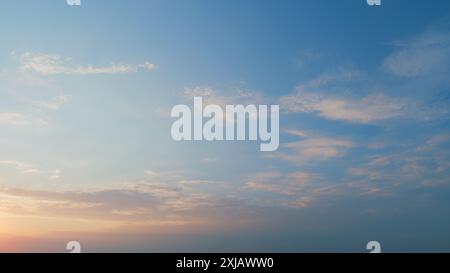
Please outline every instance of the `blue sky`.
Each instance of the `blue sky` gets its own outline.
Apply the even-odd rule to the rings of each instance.
[[[370,7],[363,0],[333,1],[129,1],[82,1],[81,7],[70,7],[63,0],[3,1],[0,13],[0,133],[0,220],[0,251],[9,251],[13,241],[18,251],[65,251],[59,247],[66,241],[80,240],[88,251],[363,251],[368,241],[379,240],[386,251],[450,251],[449,189],[450,159],[449,87],[450,53],[450,4],[446,1],[382,1],[381,7]],[[170,135],[170,108],[180,103],[191,104],[194,94],[203,94],[205,101],[220,104],[280,104],[280,150],[268,153],[260,152],[257,142],[174,142]]]

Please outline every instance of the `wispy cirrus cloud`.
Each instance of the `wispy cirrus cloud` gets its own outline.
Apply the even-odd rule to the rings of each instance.
[[[347,150],[356,146],[354,142],[350,140],[337,138],[326,137],[306,134],[303,132],[295,130],[290,130],[286,133],[301,137],[301,140],[282,144],[282,151],[275,153],[269,157],[288,161],[294,164],[301,165],[306,163],[323,161],[344,156]]]
[[[78,65],[72,65],[72,58],[65,58],[59,55],[45,54],[39,54],[27,52],[19,56],[20,67],[19,70],[24,73],[31,72],[43,75],[79,75],[102,74],[119,74],[136,72],[142,69],[145,70],[153,70],[156,66],[148,61],[137,65],[123,64],[113,64],[109,66]]]
[[[450,168],[450,154],[448,151],[450,140],[449,134],[436,134],[430,137],[421,144],[407,146],[395,152],[390,152],[386,154],[378,154],[361,159],[357,166],[349,167],[347,172],[357,180],[350,184],[354,187],[377,188],[378,192],[372,191],[372,193],[390,193],[402,191],[413,188],[448,187],[450,184],[449,176]]]
[[[284,173],[274,171],[268,172],[256,174],[253,178],[245,183],[245,190],[253,192],[264,192],[276,195],[276,197],[266,198],[262,201],[256,202],[261,205],[294,208],[304,208],[312,206],[314,202],[325,197],[341,195],[346,191],[342,190],[345,186],[334,185],[329,183],[318,174],[306,171],[298,172],[292,172]]]
[[[130,182],[119,185],[111,185],[106,187],[77,190],[58,190],[0,187],[0,213],[6,213],[10,215],[31,216],[42,218],[44,222],[48,216],[62,221],[74,219],[93,220],[106,223],[111,226],[120,227],[138,225],[151,225],[162,223],[169,227],[175,224],[191,224],[199,222],[210,222],[212,216],[246,213],[241,206],[236,211],[234,202],[228,198],[216,196],[212,194],[196,190],[182,185],[182,181],[172,181],[170,185],[164,182],[155,182],[145,180],[134,182]]]
[[[41,171],[37,169],[30,164],[15,160],[0,160],[0,165],[3,165],[12,167],[23,173],[41,173]]]
[[[12,112],[0,112],[0,126],[1,124],[12,125],[21,125],[27,123],[27,119],[23,114]]]
[[[427,152],[431,151],[440,145],[449,141],[450,139],[450,134],[440,134],[433,136],[427,140],[425,144],[422,145],[417,148],[417,151],[422,152]]]
[[[279,172],[268,172],[258,174],[250,181],[246,182],[246,189],[257,191],[265,191],[288,196],[297,194],[301,192],[307,186],[313,181],[317,178],[317,175],[310,173],[306,172],[302,172],[290,173],[286,175]]]
[[[394,42],[396,49],[384,60],[383,69],[387,72],[400,77],[414,77],[426,75],[437,69],[444,67],[450,63],[450,31],[443,29],[438,29],[434,28],[428,30],[412,39]]]
[[[4,166],[15,169],[16,170],[21,173],[25,174],[34,175],[39,175],[46,176],[51,180],[56,180],[60,179],[62,175],[62,171],[60,170],[46,171],[34,166],[34,165],[29,163],[16,160],[0,160],[0,166]]]
[[[316,93],[300,90],[293,95],[282,98],[281,102],[288,111],[296,113],[315,113],[322,117],[332,120],[338,120],[364,124],[377,122],[398,117],[400,117],[405,114],[405,109],[410,107],[408,103],[402,99],[389,97],[381,93],[373,94],[359,99],[351,98],[344,98],[324,95],[319,93]]]
[[[261,103],[262,99],[262,95],[257,92],[239,89],[226,92],[220,91],[211,87],[203,86],[197,86],[193,87],[185,88],[183,96],[191,101],[193,97],[202,97],[205,104],[216,104],[222,106],[222,107],[228,104],[236,105],[237,104],[244,104],[242,105],[251,104],[256,104]]]
[[[46,119],[25,114],[16,112],[6,111],[0,111],[0,125],[16,127],[26,126],[31,124],[34,125],[44,126],[44,127],[49,125],[49,123]]]
[[[250,181],[245,184],[245,189],[251,191],[272,193],[281,196],[281,198],[266,199],[263,205],[272,205],[286,207],[304,208],[309,206],[318,198],[317,191],[323,185],[319,185],[319,176],[315,174],[307,172],[299,172],[284,174],[277,172],[271,172],[267,173],[262,173],[258,174]]]
[[[338,95],[335,89],[348,89],[352,82],[361,78],[363,74],[361,71],[353,69],[341,69],[334,73],[325,73],[316,77],[308,82],[300,85],[290,94],[280,98],[280,104],[283,110],[289,113],[304,113],[315,114],[326,119],[363,124],[375,123],[390,119],[406,116],[416,105],[410,100],[389,96],[380,91],[363,96],[348,96]]]
[[[37,108],[41,110],[49,110],[54,111],[58,110],[64,105],[68,103],[72,98],[72,96],[68,95],[60,95],[45,101],[46,100],[34,101],[33,100],[32,105]]]

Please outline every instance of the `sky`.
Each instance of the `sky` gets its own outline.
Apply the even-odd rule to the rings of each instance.
[[[65,0],[2,0],[0,14],[0,252],[66,252],[66,242],[79,241],[86,252],[364,252],[368,241],[379,241],[384,252],[450,252],[450,1],[383,0],[381,6],[369,6],[365,0],[299,0],[197,1],[82,0],[80,6],[68,6]],[[260,152],[259,143],[246,141],[174,141],[170,133],[174,119],[169,115],[172,107],[179,104],[191,105],[195,95],[210,104],[267,104],[280,106],[280,148],[275,152]]]

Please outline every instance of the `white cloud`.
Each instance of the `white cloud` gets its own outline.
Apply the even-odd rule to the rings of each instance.
[[[129,183],[119,186],[111,186],[104,188],[95,188],[80,190],[65,191],[57,190],[42,190],[26,188],[16,188],[0,187],[0,210],[13,214],[33,214],[39,216],[51,215],[53,217],[80,217],[84,219],[93,219],[119,221],[120,224],[144,223],[148,221],[171,220],[195,220],[204,216],[204,214],[212,211],[214,215],[219,212],[227,211],[226,207],[231,205],[230,201],[204,193],[190,191],[190,187],[180,187],[175,180],[173,186],[163,182],[152,182],[142,181]],[[59,176],[60,172],[55,170],[55,174]]]
[[[339,68],[336,72],[332,73],[325,73],[318,76],[309,82],[301,86],[301,88],[308,89],[322,87],[328,85],[332,83],[334,84],[342,82],[346,82],[357,79],[362,78],[363,74],[360,70],[352,68]]]
[[[137,66],[140,68],[146,69],[148,70],[152,70],[156,68],[156,65],[152,63],[148,62],[146,62]]]
[[[49,179],[54,180],[58,180],[60,179],[62,174],[61,170],[54,170],[54,171],[50,173]]]
[[[23,114],[22,113],[12,112],[1,112],[0,110],[0,125],[15,126],[21,126],[36,125],[43,126],[45,127],[49,125],[49,123],[46,119]]]
[[[318,138],[316,139],[310,139],[294,142],[288,143],[284,146],[292,150],[294,154],[281,154],[280,158],[293,162],[300,164],[309,161],[317,161],[328,160],[336,157],[340,157],[344,155],[346,150],[354,146],[352,142],[347,140],[343,140],[330,138]]]
[[[49,100],[45,101],[35,101],[31,104],[34,104],[32,105],[40,109],[47,110],[51,110],[55,111],[60,109],[63,105],[67,103],[71,100],[72,96],[66,95],[60,95],[62,96],[57,96]]]
[[[342,98],[324,95],[320,93],[314,93],[301,90],[296,93],[282,98],[281,103],[282,107],[289,112],[300,113],[315,113],[322,117],[333,120],[339,120],[358,123],[372,123],[405,115],[405,110],[411,107],[409,103],[401,99],[389,97],[380,93],[367,96],[360,99]]]
[[[355,146],[355,144],[350,140],[316,136],[308,136],[303,133],[299,135],[297,131],[287,131],[297,136],[304,136],[303,140],[287,143],[281,146],[288,151],[278,152],[270,156],[276,158],[300,165],[310,162],[322,161],[344,156],[347,150]]]
[[[219,91],[210,87],[205,87],[198,86],[190,88],[185,88],[184,92],[184,96],[191,104],[194,97],[202,97],[203,105],[209,105],[213,104],[221,106],[223,109],[227,105],[257,105],[262,103],[262,97],[259,93],[240,89],[228,91],[228,92],[223,91]],[[222,115],[217,116],[228,123],[233,121],[228,120],[224,112]],[[248,118],[252,119],[256,119],[259,117],[252,115]],[[199,111],[202,111],[202,109],[195,109]]]
[[[431,151],[438,146],[445,143],[449,142],[450,138],[450,134],[440,134],[432,137],[428,140],[427,140],[425,144],[418,147],[417,150],[419,152],[427,152]]]
[[[328,196],[335,196],[343,193],[343,188],[347,185],[331,185],[318,175],[317,174],[305,171],[300,172],[282,173],[274,171],[270,172],[256,174],[252,179],[245,184],[244,190],[256,192],[265,192],[274,194],[278,197],[272,198],[264,198],[264,200],[258,200],[259,204],[273,206],[277,206],[293,208],[302,208],[309,207],[314,202],[321,198]]]
[[[282,109],[288,113],[313,113],[327,119],[367,124],[398,117],[405,116],[415,106],[411,101],[404,99],[391,97],[379,92],[370,94],[363,97],[353,98],[347,96],[329,95],[343,89],[347,90],[349,82],[358,80],[362,78],[363,73],[358,70],[352,69],[341,69],[334,73],[327,73],[320,75],[308,82],[298,86],[294,92],[289,95],[280,98],[280,104]]]
[[[265,191],[288,196],[297,195],[301,193],[311,182],[317,179],[317,175],[311,173],[305,172],[301,172],[291,173],[284,175],[280,173],[276,172],[268,172],[266,173],[261,173],[256,175],[254,179],[246,183],[246,189],[254,191]]]
[[[379,180],[385,178],[385,175],[381,172],[372,168],[356,168],[352,167],[348,169],[349,174],[356,177],[363,177],[368,181]]]
[[[300,130],[294,129],[292,130],[286,130],[286,133],[294,136],[302,137],[306,137],[309,135],[305,132]]]
[[[414,77],[427,74],[450,61],[450,33],[447,31],[429,30],[424,33],[408,41],[396,42],[397,49],[385,59],[383,66],[384,70],[396,76],[409,77]]]
[[[220,92],[210,87],[206,87],[196,86],[197,87],[187,88],[184,91],[184,95],[188,100],[192,100],[193,97],[202,97],[205,104],[215,104],[219,105],[223,107],[228,104],[229,105],[244,104],[242,105],[253,104],[257,104],[261,102],[262,98],[259,93],[245,90],[236,90],[228,92]]]
[[[21,172],[25,174],[39,174],[43,172],[35,168],[31,165],[20,161],[12,160],[0,160],[0,165],[3,165],[12,167]]]
[[[55,55],[37,54],[33,54],[28,52],[21,55],[19,59],[21,65],[20,70],[23,72],[31,71],[46,75],[59,74],[66,73],[66,69],[63,65],[64,60],[59,56]]]
[[[26,52],[19,57],[20,65],[20,72],[32,72],[44,75],[57,75],[61,74],[72,75],[106,74],[130,73],[135,72],[141,69],[151,70],[155,69],[155,65],[149,62],[145,62],[137,65],[118,65],[114,64],[110,66],[104,66],[104,67],[88,65],[85,66],[81,65],[76,66],[71,64],[71,58],[64,58],[58,55],[42,54],[37,54]]]
[[[47,176],[48,179],[52,180],[56,180],[60,179],[62,175],[62,171],[58,169],[51,171],[46,171],[38,168],[28,163],[16,160],[0,160],[0,165],[6,166],[14,169],[23,174],[30,175],[38,175]]]
[[[0,112],[0,124],[13,125],[21,125],[27,123],[27,118],[23,115],[19,113],[9,112]]]
[[[430,137],[420,145],[410,145],[404,143],[397,147],[403,149],[387,153],[382,153],[364,158],[357,163],[358,166],[353,166],[348,168],[348,173],[356,179],[353,184],[354,188],[363,185],[367,188],[377,188],[381,190],[379,193],[393,193],[407,189],[417,189],[417,187],[449,187],[449,178],[450,154],[447,148],[450,138],[448,133],[434,135]],[[375,190],[371,193],[377,193]]]
[[[300,67],[307,67],[309,64],[317,62],[324,58],[324,57],[322,53],[315,50],[306,50],[299,53],[296,59],[296,64]]]

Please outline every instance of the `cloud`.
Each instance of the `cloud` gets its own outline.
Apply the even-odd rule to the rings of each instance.
[[[417,190],[418,188],[441,187],[448,187],[450,184],[449,176],[450,168],[450,153],[448,152],[449,134],[436,134],[430,137],[420,145],[415,145],[402,147],[395,152],[385,153],[373,156],[360,160],[357,165],[348,168],[348,173],[357,180],[349,183],[350,187],[364,190],[371,194],[393,194],[406,191],[409,189]],[[376,190],[369,191],[371,188]]]
[[[224,109],[226,105],[255,105],[262,104],[263,98],[258,92],[249,91],[240,89],[227,91],[221,91],[208,87],[197,86],[190,88],[185,88],[183,95],[186,100],[190,103],[192,103],[194,97],[202,97],[203,105],[218,105]],[[221,119],[225,122],[234,122],[227,119],[225,112],[220,115],[216,116]],[[259,117],[256,115],[250,115],[249,119],[256,119]],[[202,109],[195,109],[199,111],[202,111]]]
[[[69,102],[72,98],[72,96],[66,95],[60,95],[46,101],[35,101],[32,103],[36,108],[44,110],[50,110],[54,111],[58,110],[65,104]]]
[[[41,173],[41,171],[36,169],[36,168],[31,165],[20,161],[12,160],[0,160],[0,165],[4,165],[12,167],[21,172],[27,174],[37,174]]]
[[[280,98],[281,109],[288,113],[307,113],[316,114],[326,119],[365,124],[374,123],[395,118],[404,117],[409,114],[416,106],[412,101],[405,99],[392,97],[380,92],[373,92],[365,96],[352,97],[337,95],[341,89],[348,90],[348,85],[354,83],[363,78],[363,72],[353,69],[340,69],[334,73],[325,73],[318,76],[306,83],[298,86],[293,93]]]
[[[301,197],[291,201],[286,202],[283,204],[287,207],[298,208],[304,208],[308,207],[315,201],[315,197],[309,196],[304,196],[306,197]]]
[[[137,72],[139,69],[151,70],[155,69],[155,65],[149,62],[145,62],[137,65],[118,65],[114,64],[110,66],[95,66],[89,65],[85,66],[81,65],[76,66],[71,64],[71,58],[64,58],[58,55],[42,54],[37,54],[26,52],[19,57],[20,67],[20,71],[25,73],[28,72],[32,72],[44,75],[59,75],[63,74],[68,75],[79,75],[102,74],[116,74]]]
[[[54,170],[54,171],[50,173],[49,179],[54,180],[59,180],[61,178],[61,174],[62,174],[61,170]]]
[[[158,197],[151,193],[143,191],[126,189],[111,189],[84,191],[46,191],[16,188],[0,188],[0,195],[2,199],[0,206],[2,212],[6,212],[12,214],[25,214],[45,217],[50,215],[61,218],[73,217],[87,219],[119,220],[125,218],[131,218],[138,214],[122,213],[139,210],[146,207],[145,216],[150,217],[152,214],[152,208],[159,204]]]
[[[351,174],[350,175],[357,177],[363,177],[367,179],[368,181],[379,180],[387,177],[383,173],[383,172],[377,170],[366,168],[356,168],[352,167],[347,171]]]
[[[414,77],[426,75],[439,68],[449,64],[450,60],[450,33],[446,30],[430,29],[415,38],[405,41],[399,41],[395,43],[397,49],[385,59],[383,65],[383,69],[387,72],[400,77]]]
[[[306,67],[311,64],[314,63],[321,61],[324,57],[322,53],[315,50],[306,50],[299,53],[296,59],[296,63],[300,68]]]
[[[284,146],[294,151],[294,156],[286,155],[285,159],[294,162],[298,163],[308,161],[317,161],[326,160],[337,157],[341,157],[345,154],[345,150],[354,146],[352,142],[347,140],[328,138],[318,138],[314,139],[310,139],[294,142],[288,143]]]
[[[425,144],[418,147],[417,150],[417,151],[422,152],[427,152],[431,151],[435,148],[442,144],[447,143],[449,142],[450,138],[450,134],[440,134],[438,135],[432,136],[431,138],[427,140]]]
[[[281,101],[282,108],[292,113],[315,113],[324,118],[332,120],[336,120],[366,124],[404,116],[406,110],[411,107],[409,103],[402,99],[389,97],[381,93],[372,94],[360,99],[345,98],[332,96],[327,96],[320,93],[306,91],[301,88],[295,94],[283,97]]]
[[[307,83],[299,87],[301,88],[310,89],[322,87],[331,84],[345,83],[350,81],[360,79],[364,77],[363,72],[357,69],[350,67],[339,67],[335,72],[329,73],[324,73],[316,77]]]
[[[273,206],[289,208],[307,208],[320,199],[327,197],[340,195],[344,193],[343,189],[344,186],[330,184],[319,175],[314,173],[305,171],[299,172],[282,173],[275,171],[269,172],[256,174],[255,177],[245,183],[244,190],[255,192],[264,192],[276,195],[275,197],[266,197],[263,199],[258,199],[256,202],[264,206]]]
[[[302,131],[300,136],[297,131],[289,131],[293,135],[304,137],[304,139],[298,141],[287,143],[282,145],[282,148],[288,151],[278,152],[270,156],[279,159],[288,161],[295,164],[300,165],[310,162],[315,162],[322,161],[344,156],[347,150],[355,146],[355,144],[350,140],[326,137],[305,135]]]
[[[0,126],[1,124],[12,125],[22,125],[26,123],[27,123],[27,118],[23,115],[19,113],[11,112],[0,112]]]
[[[184,96],[190,101],[195,97],[202,97],[205,104],[216,104],[222,107],[226,105],[236,105],[240,104],[244,105],[251,104],[258,104],[262,101],[262,97],[259,93],[251,91],[241,90],[235,90],[227,92],[221,92],[215,89],[208,87],[197,86],[195,87],[185,88],[184,92]]]
[[[10,112],[6,111],[2,112],[0,110],[0,125],[13,126],[17,126],[36,125],[43,126],[45,127],[49,125],[49,122],[44,118],[35,117],[28,115],[20,113],[14,112]]]
[[[0,165],[10,167],[20,172],[20,173],[32,175],[44,175],[48,177],[48,179],[52,180],[56,180],[60,179],[62,175],[62,171],[60,170],[48,171],[42,170],[36,167],[31,164],[20,161],[14,160],[0,160]]]
[[[199,191],[196,187],[210,182],[205,180],[191,180],[175,175],[168,174],[165,178],[162,173],[151,172],[149,179],[98,188],[65,191],[42,189],[0,187],[0,213],[4,213],[42,217],[72,218],[83,219],[94,219],[104,221],[112,221],[118,225],[142,223],[150,221],[195,221],[219,213],[224,213],[234,206],[230,199]],[[25,172],[33,167],[16,161],[1,161],[0,164],[10,165]],[[59,179],[61,175],[60,169],[49,173],[51,179]],[[236,209],[233,213],[238,213]]]
[[[152,70],[156,68],[156,65],[152,63],[148,62],[144,62],[146,63],[140,64],[136,67],[149,70]]]
[[[257,191],[265,191],[278,194],[290,196],[299,194],[313,181],[317,179],[317,175],[310,173],[306,172],[302,172],[290,173],[286,175],[276,172],[270,172],[266,173],[261,173],[256,175],[254,179],[246,183],[246,189]]]

